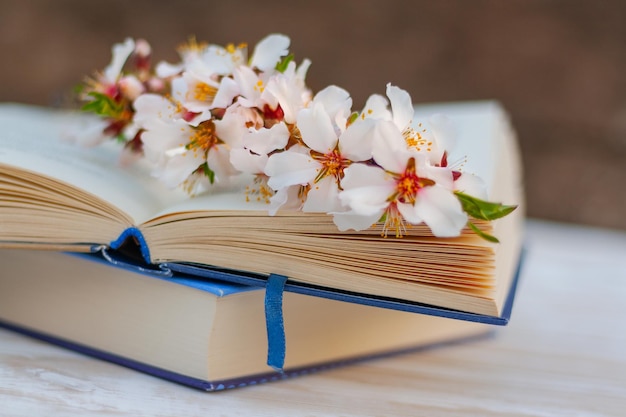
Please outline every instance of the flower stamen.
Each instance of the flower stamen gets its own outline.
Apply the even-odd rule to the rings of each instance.
[[[402,238],[406,234],[407,230],[407,225],[403,217],[399,211],[396,204],[392,202],[387,208],[381,219],[385,222],[383,222],[383,227],[381,233],[381,237],[388,238],[389,233],[391,229],[396,238]]]
[[[217,88],[214,87],[202,82],[200,82],[194,87],[193,91],[193,95],[194,99],[199,101],[206,102],[212,102],[214,98],[217,93]]]
[[[267,181],[269,177],[263,174],[257,174],[254,179],[254,186],[245,186],[245,194],[246,202],[251,202],[251,195],[257,202],[263,202],[269,205],[271,197],[275,194],[273,189],[267,185]]]
[[[350,165],[350,160],[343,158],[337,147],[334,150],[328,153],[324,154],[312,152],[312,157],[323,166],[319,171],[314,181],[315,184],[327,176],[331,176],[334,177],[338,184],[344,175],[344,169]]]
[[[190,36],[187,42],[183,44],[178,47],[178,51],[182,53],[187,52],[200,52],[208,47],[208,43],[204,42],[198,42],[195,36]]]
[[[409,158],[405,172],[397,177],[396,182],[396,192],[389,197],[388,201],[396,201],[403,203],[415,204],[419,190],[425,187],[435,185],[435,182],[431,179],[419,177],[416,172],[415,162],[415,158]]]
[[[429,152],[430,152],[432,148],[433,142],[428,140],[423,137],[422,133],[419,132],[408,126],[402,133],[405,140],[406,144],[409,149],[414,149],[420,152],[424,149]]]
[[[216,135],[215,128],[213,121],[209,120],[199,124],[197,128],[194,130],[189,142],[185,147],[185,149],[193,151],[195,156],[199,152],[206,154],[213,147],[222,142]]]

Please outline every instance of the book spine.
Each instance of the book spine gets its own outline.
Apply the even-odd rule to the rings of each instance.
[[[133,243],[138,247],[142,256],[146,263],[151,264],[151,259],[149,247],[143,235],[139,229],[135,227],[131,227],[124,230],[117,239],[113,241],[109,244],[110,248],[116,250],[120,248],[130,240],[128,239],[132,239]]]

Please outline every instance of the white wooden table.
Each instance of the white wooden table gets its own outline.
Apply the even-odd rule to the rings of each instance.
[[[626,233],[534,221],[527,224],[529,249],[511,323],[490,339],[373,361],[285,381],[218,393],[204,393],[157,379],[114,365],[92,359],[0,329],[0,416],[134,416],[396,416],[626,416]]]

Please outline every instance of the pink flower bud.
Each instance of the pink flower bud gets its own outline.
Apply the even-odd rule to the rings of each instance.
[[[145,92],[145,86],[134,76],[131,75],[120,78],[118,85],[121,92],[123,96],[131,100],[135,99],[140,95]]]

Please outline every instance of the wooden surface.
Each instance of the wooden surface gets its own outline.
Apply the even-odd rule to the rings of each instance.
[[[393,416],[397,415],[458,416],[625,416],[626,410],[626,233],[532,221],[528,225],[529,249],[510,326],[499,328],[494,338],[469,343],[373,361],[285,381],[215,393],[204,393],[163,381],[107,363],[98,361],[6,331],[0,331],[0,416],[300,416]]]

